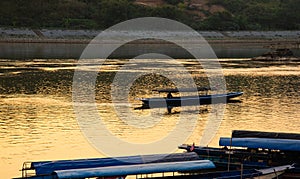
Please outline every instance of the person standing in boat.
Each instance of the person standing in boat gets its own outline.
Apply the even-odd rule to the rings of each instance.
[[[170,91],[167,95],[168,100],[169,99],[173,97]]]

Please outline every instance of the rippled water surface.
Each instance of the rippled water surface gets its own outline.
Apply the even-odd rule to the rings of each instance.
[[[77,61],[72,59],[57,59],[11,60],[1,59],[0,67],[0,150],[1,178],[9,178],[21,175],[19,171],[24,161],[68,159],[98,157],[104,157],[105,153],[97,151],[86,139],[79,128],[72,102],[72,84],[74,71]],[[243,91],[244,95],[238,101],[226,105],[224,115],[216,135],[211,141],[209,145],[218,147],[218,140],[220,136],[230,136],[232,130],[239,129],[290,132],[300,133],[299,112],[300,102],[300,62],[295,61],[267,62],[252,61],[248,59],[220,59],[226,81],[228,91]],[[130,90],[128,102],[118,101],[112,103],[111,90],[111,85],[117,72],[121,70],[130,75],[145,69],[122,69],[122,66],[127,64],[129,60],[109,60],[100,67],[90,62],[86,64],[88,70],[94,70],[99,71],[95,88],[95,99],[97,111],[110,134],[122,140],[131,143],[145,144],[160,140],[175,130],[180,120],[180,116],[183,112],[188,122],[182,128],[190,134],[182,143],[199,143],[208,120],[215,120],[208,117],[221,115],[210,105],[198,107],[184,108],[175,108],[172,114],[167,114],[166,109],[150,110],[133,110],[141,104],[136,98],[148,97],[157,95],[151,89],[171,87],[175,85],[165,77],[155,74],[143,75],[133,83]],[[198,86],[208,86],[208,81],[204,72],[199,64],[191,60],[180,60],[176,62],[172,61],[161,60],[168,68],[176,70],[178,64],[184,65],[189,71]],[[108,141],[100,142],[102,146],[108,145],[114,150],[118,149],[118,144],[112,144]],[[196,115],[196,123],[189,124],[188,117]],[[163,146],[157,146],[156,152],[163,148]],[[145,121],[151,114],[153,118]],[[170,138],[177,142],[177,137]],[[92,122],[99,119],[88,119]],[[154,63],[148,60],[144,63]],[[140,151],[133,151],[138,155]],[[184,75],[177,78],[186,78]],[[172,151],[177,152],[176,147]],[[92,105],[88,103],[83,105]]]

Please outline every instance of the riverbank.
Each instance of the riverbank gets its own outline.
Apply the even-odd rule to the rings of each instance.
[[[227,44],[248,43],[261,45],[265,46],[270,47],[284,46],[284,48],[300,48],[300,31],[199,31],[199,34],[206,39],[209,43],[218,44]],[[74,44],[87,44],[95,37],[103,31],[99,30],[77,30],[33,29],[0,28],[0,43],[51,43]],[[160,44],[161,42],[150,40],[145,41],[139,41],[136,43],[156,43]],[[115,37],[111,37],[112,41]]]

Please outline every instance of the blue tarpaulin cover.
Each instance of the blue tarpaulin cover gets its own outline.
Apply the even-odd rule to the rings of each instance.
[[[54,172],[59,179],[62,179],[69,178],[67,179],[80,178],[99,177],[118,176],[134,175],[141,174],[159,173],[166,172],[175,172],[194,171],[204,169],[211,169],[216,167],[211,161],[207,160],[197,160],[195,161],[172,162],[159,163],[141,164],[122,166],[101,167],[95,168],[77,169],[63,170],[59,170]]]
[[[274,150],[291,151],[300,151],[300,140],[286,139],[282,139],[262,138],[231,138],[221,137],[219,141],[219,145],[222,146],[229,146],[240,147],[255,148],[270,149]]]

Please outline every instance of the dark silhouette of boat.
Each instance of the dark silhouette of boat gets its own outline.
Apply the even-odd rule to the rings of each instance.
[[[165,97],[143,98],[139,100],[142,101],[142,106],[135,109],[141,109],[162,108],[167,108],[169,113],[171,112],[172,108],[176,107],[185,106],[207,105],[208,104],[226,103],[228,102],[233,98],[243,95],[243,92],[233,92],[218,94],[207,94],[209,90],[212,90],[209,88],[198,87],[197,89],[188,88],[180,89],[174,88],[176,89],[165,89],[153,90],[162,93],[168,93],[166,97]],[[172,93],[187,92],[194,92],[197,91],[204,91],[207,93],[203,95],[200,95],[173,97]]]

